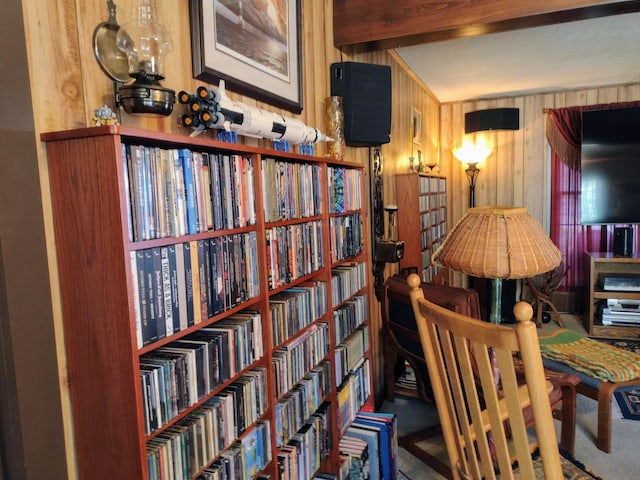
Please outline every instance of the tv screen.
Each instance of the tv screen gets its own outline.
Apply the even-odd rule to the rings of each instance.
[[[582,121],[581,198],[581,224],[631,224],[640,223],[640,107],[630,107],[587,111],[583,112]]]

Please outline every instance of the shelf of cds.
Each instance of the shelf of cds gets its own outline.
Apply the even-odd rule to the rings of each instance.
[[[431,262],[431,256],[443,242],[448,232],[447,223],[447,201],[446,178],[441,176],[414,172],[396,175],[396,185],[398,212],[398,239],[404,241],[404,255],[399,264],[401,270],[409,270],[414,271],[422,276],[423,281],[429,282],[434,280],[440,272],[440,268]]]
[[[360,165],[236,144],[116,126],[108,126],[42,134],[46,146],[76,458],[79,478],[194,479],[341,478],[340,438],[363,407],[373,407],[369,320],[368,248],[363,206],[364,170]]]

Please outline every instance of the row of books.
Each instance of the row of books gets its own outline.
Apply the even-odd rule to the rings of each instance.
[[[441,193],[421,193],[418,200],[419,202],[419,208],[420,212],[428,212],[431,210],[437,211],[438,210],[446,211],[446,191]]]
[[[332,268],[331,273],[332,308],[336,307],[341,303],[361,290],[367,285],[367,271],[365,262],[345,264]]]
[[[276,347],[327,313],[327,282],[309,281],[275,295],[269,299],[271,319],[272,346]]]
[[[272,364],[274,372],[276,397],[280,397],[286,393],[306,375],[310,370],[318,365],[329,353],[330,343],[329,324],[321,322],[312,325],[304,332],[288,344],[273,351],[272,356]]]
[[[266,246],[269,289],[272,290],[287,284],[299,278],[317,271],[324,266],[324,257],[322,224],[319,220],[297,224],[273,227],[266,230]]]
[[[196,480],[267,480],[271,477],[257,475],[272,459],[270,439],[270,426],[268,421],[258,421],[254,429],[241,439],[235,442],[226,450],[221,455],[212,465],[208,467],[198,476]]]
[[[332,409],[330,403],[326,402],[312,415],[310,420],[298,431],[288,443],[280,448],[277,453],[278,471],[278,479],[283,480],[307,480],[313,478],[323,461],[327,458],[332,447],[331,442],[331,421]]]
[[[396,480],[399,470],[397,436],[397,421],[394,414],[389,414],[363,411],[358,413],[339,443],[339,449],[341,457],[341,466],[346,462],[348,466],[348,476],[342,478],[357,479],[382,480]]]
[[[342,343],[361,325],[365,322],[368,317],[368,306],[367,297],[363,295],[356,295],[338,308],[334,310],[333,315],[334,321],[335,343],[337,345]]]
[[[437,192],[446,192],[446,178],[442,177],[434,176],[420,176],[420,193]]]
[[[321,170],[320,165],[308,163],[299,163],[288,161],[283,161],[271,158],[263,158],[262,163],[262,181],[264,205],[265,221],[272,222],[312,217],[321,215],[321,203],[322,199],[320,182]]]
[[[336,385],[340,385],[347,374],[352,371],[360,361],[369,348],[368,331],[368,325],[361,325],[342,343],[336,346],[334,354],[336,375]]]
[[[257,244],[256,232],[250,232],[139,250],[130,253],[137,337],[137,343],[139,348],[176,333],[259,295],[259,280],[258,263],[256,258]]]
[[[331,213],[342,213],[361,209],[362,205],[362,171],[357,169],[352,169],[341,167],[328,167],[327,172],[328,187],[329,197],[328,202]]]
[[[362,215],[358,213],[343,216],[333,217],[330,218],[330,250],[331,262],[335,263],[357,255],[362,252],[364,247],[363,238],[364,233],[362,219]]]
[[[349,374],[344,381],[338,388],[338,410],[337,414],[338,426],[341,435],[344,434],[364,404],[371,392],[370,383],[370,368],[368,359],[363,358]]]
[[[208,328],[204,328],[179,340],[170,343],[140,357],[140,375],[145,422],[145,433],[151,433],[194,404],[258,359],[263,356],[262,333],[259,314],[254,312],[242,312]]]
[[[320,406],[329,393],[331,386],[331,363],[327,361],[316,367],[312,370],[284,397],[277,402],[274,406],[275,438],[277,448],[285,445],[302,426],[308,421],[310,417]]]
[[[251,392],[230,388],[210,399],[197,409],[147,442],[146,448],[149,479],[191,479],[201,470],[208,465],[226,448],[232,444],[241,432],[238,425],[239,413],[243,402],[248,401]],[[259,422],[254,429],[269,434],[268,422]],[[251,420],[256,423],[257,416]]]
[[[420,218],[421,229],[427,229],[430,225],[442,224],[446,222],[446,208],[444,206],[431,211],[421,211]]]
[[[124,164],[125,184],[129,191],[127,210],[129,214],[130,240],[137,241],[179,236],[214,230],[237,228],[255,224],[256,220],[253,172],[252,160],[247,156],[219,154],[193,151],[186,149],[171,149],[123,144],[122,151]]]

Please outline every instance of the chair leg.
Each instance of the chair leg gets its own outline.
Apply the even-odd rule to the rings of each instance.
[[[611,383],[603,382],[598,391],[598,424],[596,445],[599,449],[607,453],[611,453],[611,403],[613,394],[618,385]]]
[[[572,455],[574,454],[575,440],[576,414],[576,391],[574,385],[567,385],[562,387],[562,401],[561,422],[561,447]]]
[[[397,355],[395,348],[388,342],[385,342],[383,347],[384,361],[383,370],[384,368],[385,394],[385,400],[391,403],[394,403],[395,391],[395,366]]]

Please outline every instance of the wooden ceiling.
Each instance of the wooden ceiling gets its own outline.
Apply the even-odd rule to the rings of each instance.
[[[346,52],[373,51],[420,44],[437,41],[560,23],[640,11],[640,0],[624,1],[555,0],[392,0],[334,0],[333,10],[334,20],[334,42],[336,47]]]

